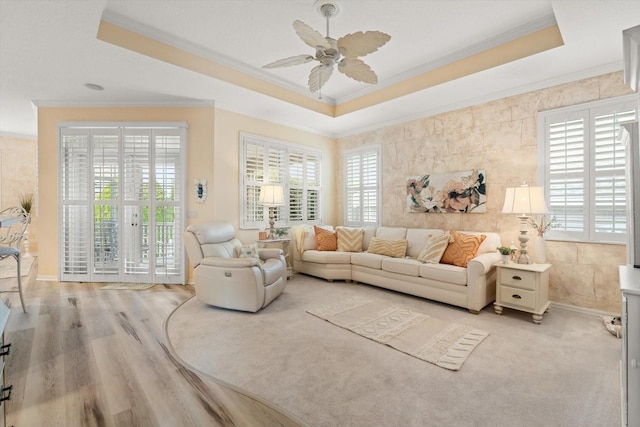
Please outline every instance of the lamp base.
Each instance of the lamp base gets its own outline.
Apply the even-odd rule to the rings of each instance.
[[[534,262],[532,258],[525,252],[524,254],[521,250],[520,253],[516,261],[516,263],[521,264],[533,264]]]
[[[516,261],[519,264],[534,264],[533,260],[528,254],[527,245],[529,238],[527,234],[526,225],[527,217],[523,215],[519,217],[521,223],[521,227],[520,234],[518,237],[520,244],[520,248],[518,257]]]
[[[273,240],[277,238],[275,231],[275,226],[274,228],[275,221],[274,216],[275,218],[275,207],[271,206],[269,208],[269,223],[270,227],[269,229],[269,233],[267,237],[267,240]]]

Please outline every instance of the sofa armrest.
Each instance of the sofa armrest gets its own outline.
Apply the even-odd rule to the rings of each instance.
[[[477,256],[468,263],[467,268],[467,294],[468,298],[467,303],[467,307],[469,311],[476,314],[488,304],[495,300],[496,286],[496,269],[494,265],[501,260],[500,254],[491,252]]]
[[[485,274],[489,272],[495,263],[501,261],[501,257],[499,253],[489,252],[491,253],[485,253],[477,256],[470,261],[467,266],[469,275],[473,274],[478,275]]]
[[[204,257],[200,263],[200,265],[204,265],[208,266],[226,268],[246,268],[248,267],[259,266],[260,262],[257,258],[233,258],[211,257]]]
[[[279,258],[282,256],[284,256],[284,252],[280,249],[276,248],[260,248],[262,249],[258,249],[258,254],[260,258],[260,259],[265,260],[273,258]]]

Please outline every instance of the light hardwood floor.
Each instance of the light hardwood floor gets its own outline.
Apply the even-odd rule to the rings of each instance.
[[[175,360],[167,349],[163,321],[174,308],[193,294],[193,287],[157,285],[149,290],[100,290],[101,284],[89,283],[65,283],[37,281],[37,261],[23,285],[28,313],[23,314],[17,294],[2,293],[2,300],[12,308],[6,331],[6,342],[12,342],[12,351],[6,362],[6,384],[13,384],[13,394],[7,405],[7,424],[19,427],[36,426],[281,426],[299,425],[276,411],[250,398],[218,384],[199,377],[186,369]],[[16,288],[16,279],[1,279],[1,290]]]

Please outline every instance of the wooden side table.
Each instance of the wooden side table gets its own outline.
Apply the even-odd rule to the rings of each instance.
[[[289,247],[291,239],[289,238],[280,238],[278,239],[265,239],[257,240],[257,244],[259,248],[265,248],[272,244],[279,245],[283,250],[287,266],[287,279],[291,279],[293,276],[293,269],[290,257],[290,252]]]
[[[504,307],[532,313],[533,322],[539,325],[542,321],[543,315],[550,305],[549,296],[549,271],[552,264],[496,264],[497,269],[496,292],[496,301],[493,308],[497,314],[501,314]]]

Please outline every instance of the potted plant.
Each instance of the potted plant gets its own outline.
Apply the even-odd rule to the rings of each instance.
[[[28,213],[32,213],[31,212],[33,205],[34,196],[33,193],[24,193],[19,196],[19,203],[22,208]]]
[[[496,249],[500,252],[502,259],[503,264],[508,264],[510,259],[510,255],[515,251],[509,247],[504,246],[500,246]]]
[[[19,197],[19,205],[23,208],[26,213],[30,214],[32,210],[33,206],[34,197],[33,193],[22,193]],[[24,248],[25,256],[29,256],[29,235],[28,224],[25,230],[23,238],[23,244]],[[31,218],[29,215],[28,222],[29,223],[31,222]]]

